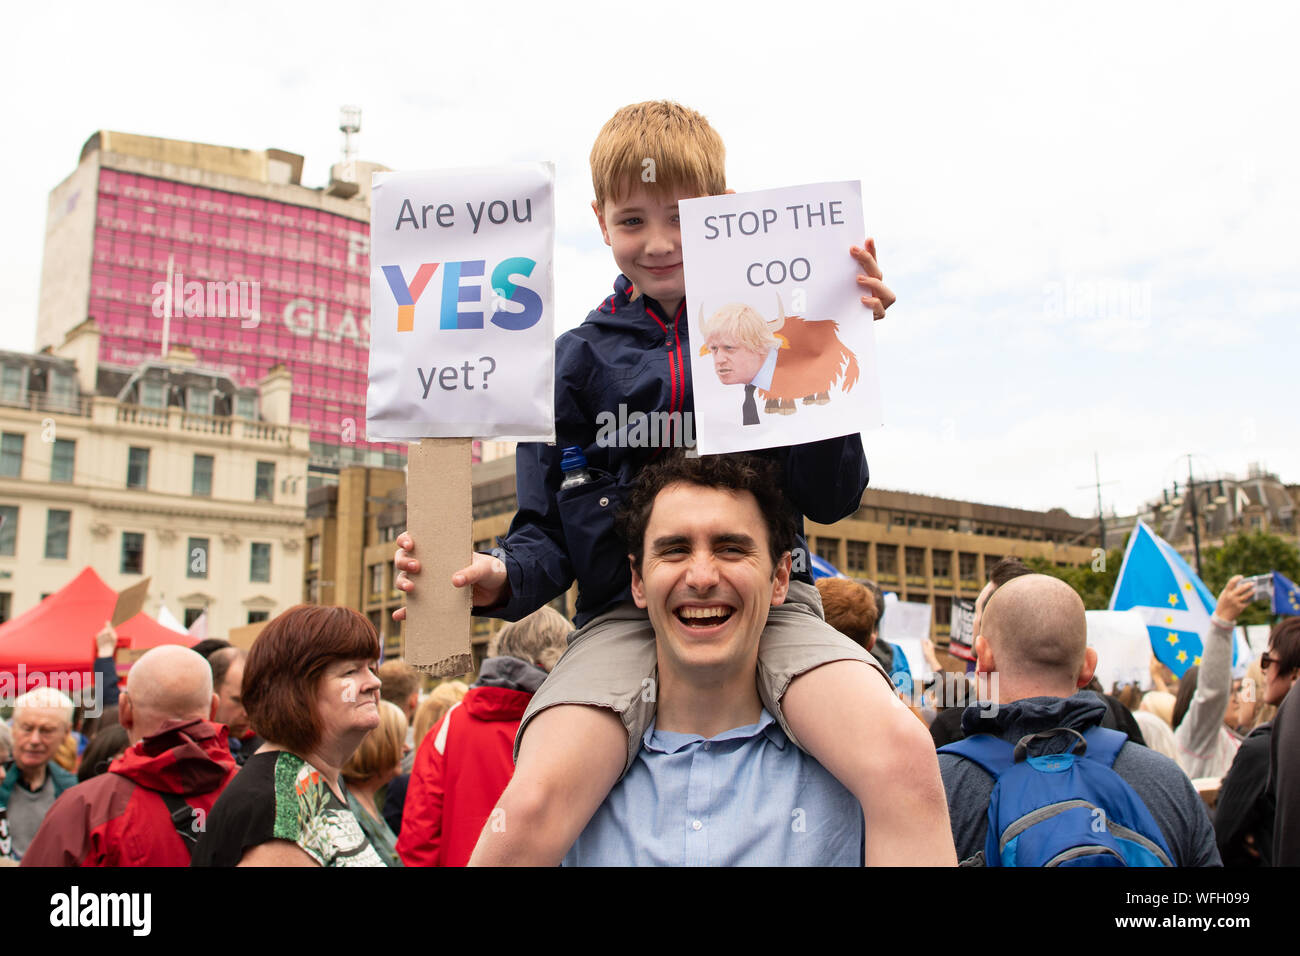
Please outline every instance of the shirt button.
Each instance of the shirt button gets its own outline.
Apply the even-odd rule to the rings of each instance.
[[[608,497],[602,496],[599,500],[600,507],[607,507],[609,503]]]
[[[696,818],[691,825],[693,830],[698,831],[702,829],[702,822]]]

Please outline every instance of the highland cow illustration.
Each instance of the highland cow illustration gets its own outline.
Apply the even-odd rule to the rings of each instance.
[[[855,354],[837,338],[838,323],[831,320],[816,321],[785,314],[781,296],[777,296],[777,320],[767,321],[752,307],[738,303],[724,306],[706,320],[701,307],[700,322],[706,341],[699,354],[713,356],[715,372],[723,385],[743,384],[746,388],[741,420],[744,425],[759,424],[754,394],[765,399],[765,413],[788,415],[795,413],[797,399],[808,405],[824,405],[830,401],[830,391],[838,386],[846,394],[859,380],[859,366]]]

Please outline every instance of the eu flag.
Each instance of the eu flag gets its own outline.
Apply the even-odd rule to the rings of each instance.
[[[1273,613],[1279,615],[1300,615],[1300,587],[1278,572],[1273,571]]]
[[[1210,617],[1216,605],[1213,595],[1181,556],[1140,520],[1130,537],[1119,575],[1109,606],[1110,610],[1136,610],[1145,618],[1154,656],[1180,678],[1189,667],[1201,664],[1203,640],[1210,627]]]

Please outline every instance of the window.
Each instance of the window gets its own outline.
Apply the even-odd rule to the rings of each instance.
[[[383,621],[384,615],[382,611],[371,611],[368,615],[370,622],[375,629],[377,635],[382,639],[384,635],[383,628]]]
[[[10,619],[12,610],[12,593],[8,592],[0,593],[0,624],[2,624]]]
[[[247,614],[247,623],[251,624],[263,622],[269,620],[269,612],[263,611],[250,610]]]
[[[192,493],[193,497],[211,497],[214,457],[209,455],[195,454],[193,464]]]
[[[187,545],[187,577],[203,579],[208,578],[208,563],[210,552],[210,538],[189,537]]]
[[[149,448],[131,447],[129,451],[128,462],[127,488],[146,489],[148,485],[149,460],[150,452]]]
[[[22,463],[25,439],[22,434],[5,432],[0,438],[0,477],[21,477]]]
[[[204,612],[203,608],[186,607],[184,610],[183,624],[188,630],[194,623]]]
[[[959,555],[959,574],[961,579],[967,581],[975,580],[977,572],[977,555],[973,553],[961,552]]]
[[[952,598],[947,596],[937,596],[934,600],[934,620],[936,627],[944,629],[949,629],[951,625],[952,615]]]
[[[317,535],[309,538],[309,564],[313,566],[319,565],[321,558],[321,536]]]
[[[905,552],[906,574],[911,577],[924,575],[924,549],[913,547],[906,547]]]
[[[74,374],[56,369],[52,369],[50,373],[49,390],[48,396],[51,403],[58,407],[72,409],[76,407],[78,396],[77,380]]]
[[[932,551],[932,559],[933,573],[936,578],[949,578],[951,575],[951,552],[938,550]]]
[[[47,523],[45,547],[45,559],[66,559],[68,555],[68,546],[71,512],[66,510],[49,509],[47,513]]]
[[[371,566],[370,595],[382,595],[384,586],[384,582],[385,564],[376,564]]]
[[[878,574],[883,578],[887,576],[892,579],[896,579],[897,571],[897,549],[893,546],[886,546],[877,549],[877,556]]]
[[[61,439],[56,439],[53,446],[51,464],[50,482],[72,483],[74,479],[75,449],[76,445],[75,440]]]
[[[275,462],[258,461],[256,467],[255,494],[255,500],[262,501],[273,501],[274,492]]]
[[[187,389],[186,409],[192,414],[213,415],[213,395],[211,390],[207,388],[191,387]]]
[[[165,387],[162,383],[153,381],[145,381],[141,383],[139,393],[141,405],[152,408],[164,408],[166,404],[166,392]]]
[[[849,540],[846,545],[846,569],[850,574],[867,575],[869,567],[869,542]]]
[[[120,571],[124,574],[142,574],[144,558],[144,537],[143,533],[124,532],[122,536],[121,562]]]
[[[270,570],[271,544],[266,542],[252,542],[250,557],[250,582],[270,583]]]
[[[27,374],[25,367],[5,365],[0,373],[0,399],[7,403],[24,403],[26,399]]]
[[[0,506],[0,556],[16,556],[16,538],[18,515],[18,506]]]
[[[838,561],[838,539],[828,538],[817,536],[816,552],[819,557],[833,565]]]
[[[235,400],[235,415],[238,417],[252,420],[256,420],[257,416],[257,399],[255,395],[237,394]]]

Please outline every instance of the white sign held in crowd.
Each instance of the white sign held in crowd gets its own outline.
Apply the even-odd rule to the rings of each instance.
[[[682,247],[693,355],[694,425],[699,452],[713,454],[810,442],[870,430],[882,424],[872,313],[861,304],[862,291],[855,279],[861,269],[848,250],[865,241],[859,182],[838,182],[684,200],[680,205]]]
[[[1149,634],[1144,619],[1138,612],[1130,610],[1122,611],[1088,610],[1086,614],[1087,628],[1087,644],[1097,652],[1097,664],[1095,675],[1105,691],[1110,693],[1115,684],[1135,683],[1145,690],[1152,686],[1149,669],[1152,652]]]
[[[371,222],[371,338],[366,436],[370,441],[449,437],[503,438],[548,441],[554,438],[553,395],[553,313],[554,169],[548,162],[489,168],[374,174]]]

